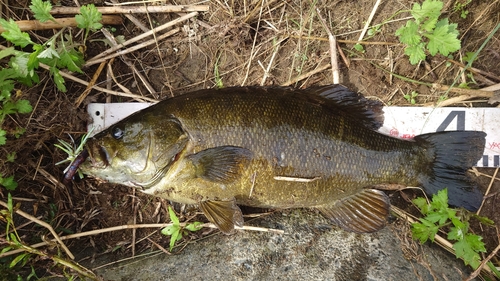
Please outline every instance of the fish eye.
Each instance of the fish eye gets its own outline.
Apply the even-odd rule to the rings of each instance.
[[[117,140],[122,138],[124,134],[124,131],[120,128],[117,126],[116,126],[111,129],[111,134],[113,138],[117,139]]]

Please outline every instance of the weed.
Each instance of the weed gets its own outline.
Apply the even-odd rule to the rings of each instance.
[[[428,203],[426,199],[421,197],[412,201],[418,207],[420,211],[425,217],[418,219],[421,221],[412,224],[412,231],[413,237],[423,243],[429,240],[434,241],[434,238],[438,231],[446,228],[448,229],[447,236],[447,240],[455,241],[453,245],[456,257],[462,259],[466,265],[471,265],[475,270],[479,265],[481,260],[479,254],[486,251],[484,243],[482,241],[482,237],[469,232],[469,220],[471,216],[469,213],[460,211],[448,207],[448,196],[447,189],[443,189],[432,197],[432,202]],[[492,225],[494,222],[487,218],[474,215],[482,224]]]
[[[426,0],[421,4],[415,3],[411,11],[414,20],[409,20],[406,25],[398,29],[396,33],[402,43],[406,45],[405,52],[409,57],[411,64],[416,64],[426,58],[426,51],[433,56],[439,53],[445,56],[460,49],[461,43],[458,37],[457,24],[450,24],[447,17],[438,21],[441,14],[441,10],[444,2],[435,0]],[[423,41],[425,37],[427,40]]]
[[[60,69],[67,69],[74,72],[82,73],[80,67],[84,64],[83,55],[78,48],[82,45],[73,42],[72,35],[64,32],[64,28],[43,44],[39,44],[32,41],[28,33],[22,32],[16,22],[11,19],[0,19],[0,25],[6,30],[0,35],[15,46],[0,51],[0,59],[9,58],[8,67],[0,68],[0,146],[5,144],[9,133],[17,138],[24,133],[25,128],[17,128],[9,132],[4,129],[3,124],[6,116],[19,113],[24,114],[32,112],[32,107],[28,100],[17,98],[23,94],[19,91],[13,96],[15,84],[20,83],[30,86],[40,81],[36,71],[42,62],[50,67],[50,72],[58,89],[64,92],[66,91],[63,77],[60,73]],[[79,27],[85,30],[85,41],[90,31],[100,28],[101,15],[93,5],[88,5],[81,8],[81,14],[75,17]],[[49,1],[33,0],[30,6],[35,18],[42,22],[49,21],[57,22],[50,13],[52,6]],[[0,184],[9,190],[13,190],[18,186],[13,176],[6,177],[0,173]],[[16,153],[12,151],[7,158],[7,162],[13,161]],[[32,49],[32,52],[19,51],[14,47]]]
[[[172,223],[172,225],[166,227],[161,230],[162,235],[171,236],[170,241],[170,250],[171,252],[176,242],[180,240],[184,236],[188,234],[187,230],[192,232],[200,230],[202,227],[202,222],[195,222],[187,224],[184,227],[180,224],[179,219],[171,207],[168,208],[170,218]]]
[[[469,12],[466,8],[472,1],[473,0],[467,0],[463,1],[463,4],[461,1],[457,0],[454,5],[454,12],[460,12],[460,17],[464,19],[466,19]]]
[[[413,91],[409,94],[404,95],[404,98],[413,105],[416,104],[416,98],[418,95],[419,94],[415,91]]]

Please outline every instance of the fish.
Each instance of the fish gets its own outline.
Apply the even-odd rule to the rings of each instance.
[[[77,163],[84,174],[113,183],[134,187],[145,193],[179,203],[198,205],[205,217],[227,235],[233,233],[236,226],[242,226],[244,221],[240,205],[270,209],[311,208],[316,209],[334,224],[347,231],[358,233],[372,233],[385,227],[390,211],[389,196],[380,188],[385,185],[421,186],[428,195],[448,187],[449,204],[473,211],[478,209],[484,199],[477,183],[465,172],[483,156],[486,133],[479,131],[448,131],[418,135],[410,140],[399,139],[377,132],[384,122],[382,104],[338,84],[299,89],[284,87],[231,87],[219,89],[204,89],[166,99],[131,115],[90,138],[85,145],[84,154]]]

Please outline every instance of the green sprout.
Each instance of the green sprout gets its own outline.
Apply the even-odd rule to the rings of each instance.
[[[75,160],[78,155],[82,152],[85,145],[87,141],[90,137],[91,136],[94,129],[94,127],[92,127],[88,132],[83,135],[80,144],[77,146],[74,145],[75,143],[74,139],[70,136],[71,139],[73,144],[71,144],[63,140],[59,139],[58,140],[59,144],[54,144],[54,146],[60,149],[66,153],[68,155],[66,159],[63,160],[56,163],[56,165],[58,165],[69,162],[69,165],[65,168],[64,173],[66,173],[69,169]],[[83,175],[79,169],[78,173],[81,179],[82,177],[83,179]]]
[[[179,219],[176,215],[172,208],[169,206],[168,210],[169,214],[172,224],[162,229],[161,231],[162,235],[171,236],[170,241],[170,250],[171,252],[176,242],[180,240],[182,237],[187,235],[188,233],[186,230],[193,232],[200,230],[202,227],[202,222],[195,222],[187,224],[183,227],[179,221]]]

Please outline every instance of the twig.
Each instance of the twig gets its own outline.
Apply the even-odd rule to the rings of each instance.
[[[134,16],[131,14],[124,14],[124,16],[137,26],[140,29],[144,32],[148,32],[150,29],[146,27],[143,23]],[[116,0],[111,0],[112,4],[116,5],[119,4],[121,4]]]
[[[153,98],[158,98],[156,91],[149,82],[141,73],[142,72],[138,71],[134,64],[130,62],[128,58],[124,55],[122,57],[123,60],[139,78],[149,92],[151,94],[155,97]],[[113,35],[106,29],[101,30],[103,34],[109,41],[112,47],[117,45],[117,43]],[[157,39],[152,39],[155,40]]]
[[[60,238],[61,240],[65,240],[82,237],[100,234],[110,232],[123,230],[127,229],[150,228],[162,228],[174,225],[171,223],[163,223],[161,224],[148,224],[128,225],[124,225],[95,230],[62,236]],[[270,232],[280,234],[286,233],[282,230],[263,228],[259,227],[249,226],[245,226],[239,227],[235,226],[235,229],[244,230],[264,232]],[[13,250],[0,254],[0,258],[16,254],[22,252],[22,250]],[[47,245],[54,240],[49,240],[49,241],[37,243],[29,246],[33,248],[38,248]],[[201,225],[201,227],[214,228],[218,227],[211,223],[206,223]],[[184,227],[189,223],[180,223],[180,227]]]
[[[500,77],[488,72],[472,67],[468,67],[468,69],[467,66],[461,63],[451,59],[447,59],[447,61],[455,64],[470,71],[475,73],[480,74],[485,76],[497,80],[495,81],[499,81],[500,79]]]
[[[333,80],[333,84],[338,84],[340,83],[338,63],[336,48],[336,44],[337,45],[335,36],[332,34],[326,22],[321,15],[319,8],[316,8],[317,14],[323,26],[326,30],[328,34],[329,40],[329,44],[330,48],[329,49],[331,61],[332,72]]]
[[[496,91],[500,90],[500,83],[498,84],[497,84],[487,87],[480,89],[483,91]]]
[[[257,41],[258,31],[260,26],[262,13],[263,8],[264,0],[262,0],[260,6],[259,4],[260,8],[259,17],[257,23],[256,31],[253,40],[253,42],[248,61],[246,72],[245,76],[241,84],[241,86],[244,86],[248,78],[252,61],[253,57],[254,57],[256,52],[254,54],[256,42]]]
[[[136,94],[119,92],[115,91],[108,90],[108,89],[96,86],[91,87],[95,90],[107,93],[113,95],[121,96],[126,97],[133,98],[139,100],[147,101],[155,103],[159,101],[158,100],[142,96]],[[59,73],[64,77],[70,79],[83,85],[86,86],[89,84],[88,82],[78,78],[72,75],[62,71]],[[40,67],[50,71],[50,67],[44,64],[40,63]]]
[[[145,38],[175,25],[198,15],[198,12],[194,12],[187,14],[169,22],[149,31],[124,42],[103,52],[91,59],[87,61],[86,66],[92,61],[110,54],[120,49],[121,48],[141,40]]]
[[[377,0],[377,1],[374,6],[370,15],[362,31],[358,40],[358,41],[362,41],[366,33],[368,28],[369,28],[371,22],[381,1],[382,0]]]
[[[54,230],[51,225],[45,222],[40,220],[33,216],[24,212],[24,211],[17,209],[14,212],[30,220],[35,222],[40,225],[46,228],[51,232],[55,239],[61,246],[68,256],[72,259],[76,258],[75,257],[62,241],[58,235]],[[0,205],[8,209],[8,206],[6,202],[0,201]]]
[[[76,27],[77,25],[75,18],[58,18],[55,22],[51,21],[43,22],[43,23],[37,20],[26,20],[16,21],[16,23],[22,31],[38,30],[42,30],[59,29],[65,27]],[[120,25],[123,23],[123,19],[119,16],[103,15],[102,18],[101,23],[105,25]],[[0,27],[0,33],[5,31],[4,27]]]
[[[75,107],[79,107],[80,105],[90,92],[95,84],[104,67],[106,64],[106,62],[102,62],[94,74],[91,80],[84,91],[83,92],[78,98],[75,102]]]
[[[267,68],[265,69],[263,77],[260,84],[262,86],[264,86],[267,78],[269,75],[269,73],[275,58],[277,54],[281,44],[286,38],[283,38],[277,42],[274,47],[275,47],[269,63]]]
[[[145,47],[154,44],[159,40],[162,40],[175,34],[181,30],[179,28],[175,28],[159,36],[155,39],[151,39],[147,41],[137,45],[133,47],[128,48],[124,50],[118,51],[109,55],[105,57],[97,58],[95,57],[84,64],[87,67],[110,59],[118,56],[127,54]]]
[[[321,66],[307,73],[303,74],[288,81],[280,85],[284,86],[288,86],[296,83],[313,75],[321,72],[331,67],[330,63],[325,65]]]
[[[489,272],[490,272],[490,268],[485,268],[486,263],[490,261],[497,253],[500,249],[500,243],[481,263],[478,267],[465,281],[470,281],[472,280],[479,275],[480,271],[484,269]]]
[[[96,7],[99,12],[103,14],[126,14],[149,13],[159,13],[182,12],[205,12],[209,10],[209,5],[163,5],[161,6],[129,6],[125,7],[121,6],[105,7]],[[76,7],[55,7],[49,12],[54,15],[63,14],[76,14],[80,13],[80,8]]]
[[[496,176],[498,172],[500,167],[497,167],[493,175],[486,191],[484,195],[486,197],[489,193],[492,186],[496,178]],[[483,205],[485,201],[484,199],[481,204],[481,205],[476,213],[478,215],[479,215],[482,209]]]

